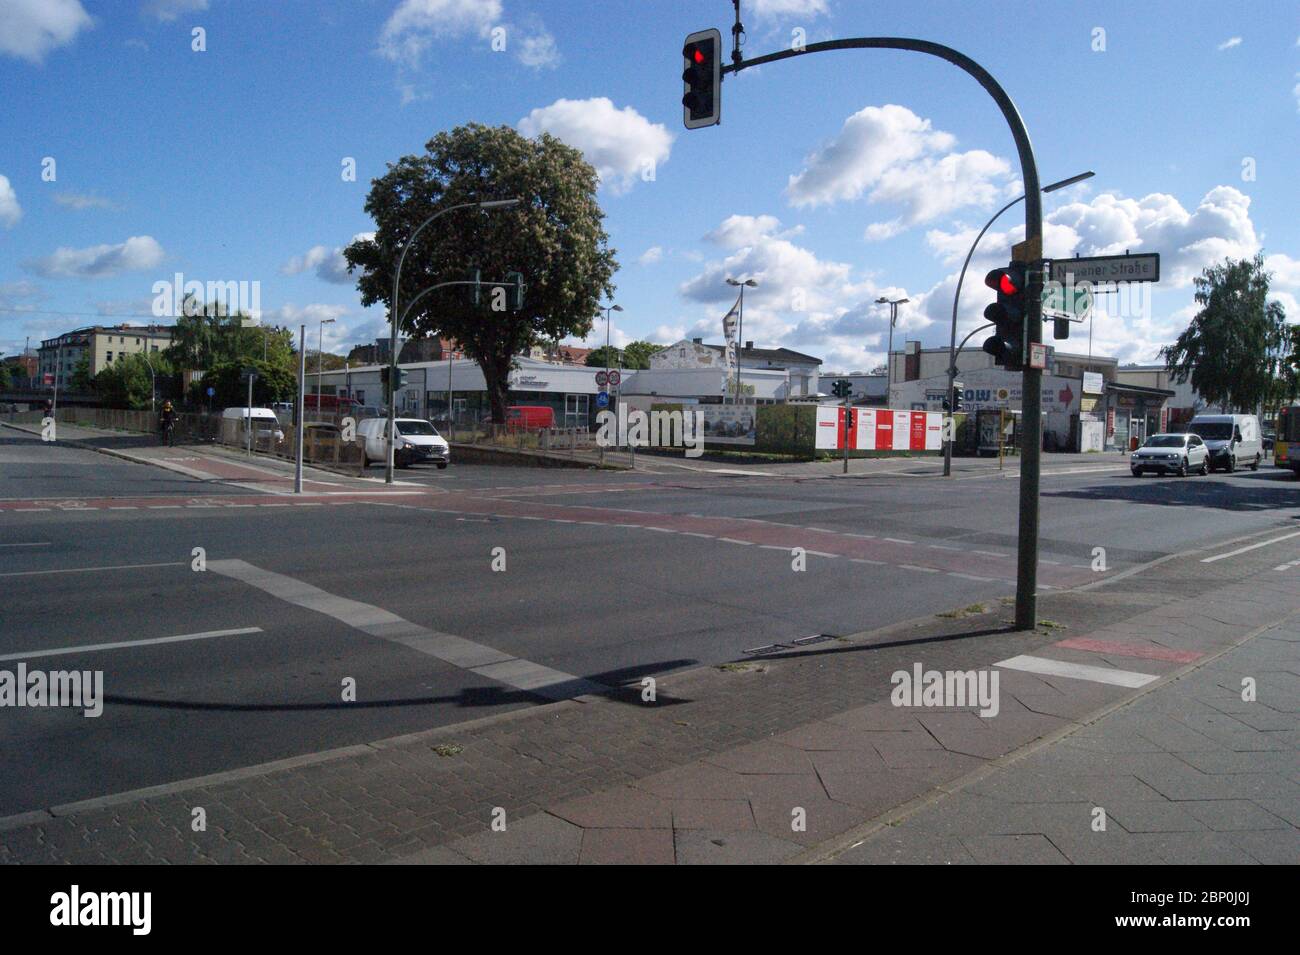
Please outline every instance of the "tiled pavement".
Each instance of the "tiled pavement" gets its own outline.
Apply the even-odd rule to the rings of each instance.
[[[861,841],[844,859],[874,852],[915,861],[966,857],[1088,861],[1190,858],[1197,848],[1271,862],[1293,844],[1297,819],[1294,716],[1267,701],[1297,699],[1295,667],[1278,671],[1277,648],[1294,649],[1296,612],[1300,604],[1300,576],[1280,573],[1200,585],[1203,604],[1171,596],[1191,567],[1176,560],[1087,594],[1065,592],[1043,597],[1040,612],[1056,624],[1034,633],[1009,633],[1000,624],[1000,605],[966,618],[933,618],[844,639],[781,650],[740,665],[679,673],[659,679],[653,703],[636,682],[611,697],[582,697],[480,721],[0,821],[0,861],[337,862],[767,862],[824,859]],[[899,708],[890,704],[890,674],[923,663],[926,670],[970,670],[1025,656],[1059,667],[1085,666],[1157,678],[1142,688],[1000,667],[1000,713],[985,720],[968,708]],[[1261,703],[1237,704],[1223,686],[1225,669],[1257,667]],[[1093,807],[1107,811],[1110,843],[1089,836]],[[873,835],[872,826],[899,817],[937,822],[913,836],[909,821]],[[950,829],[965,811],[977,829],[955,836]],[[206,809],[207,831],[191,831],[192,809]],[[1133,698],[1140,699],[1094,724],[1095,713]],[[1010,804],[1010,823],[996,820]]]
[[[1300,864],[1300,622],[1293,618],[1064,738],[920,810],[896,825],[882,827],[833,857],[837,863],[1045,863]],[[1247,681],[1255,681],[1255,700],[1242,700]]]

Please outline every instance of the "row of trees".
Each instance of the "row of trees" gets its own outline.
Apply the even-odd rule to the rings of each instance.
[[[1300,326],[1288,324],[1281,302],[1268,300],[1271,274],[1266,271],[1261,253],[1252,259],[1230,260],[1206,269],[1195,280],[1194,300],[1201,308],[1175,343],[1160,350],[1167,368],[1178,383],[1190,381],[1200,396],[1211,406],[1248,413],[1262,407],[1267,415],[1300,397]]]
[[[666,347],[642,340],[631,342],[622,349],[612,346],[602,346],[591,351],[584,362],[589,367],[634,369],[632,370],[649,369],[651,356]]]

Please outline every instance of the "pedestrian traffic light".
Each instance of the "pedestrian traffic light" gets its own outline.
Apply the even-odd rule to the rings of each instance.
[[[1025,263],[1013,262],[1007,267],[992,270],[986,274],[985,285],[997,292],[997,300],[985,309],[984,317],[995,326],[994,334],[983,342],[983,350],[994,357],[995,363],[1013,371],[1024,370],[1024,356],[1027,275]]]
[[[962,391],[964,390],[959,386],[955,386],[953,394],[952,413],[960,413],[964,412]]]
[[[523,274],[515,271],[506,273],[507,287],[507,306],[510,311],[517,311],[522,310],[525,286]]]
[[[684,94],[682,98],[684,125],[689,129],[718,124],[720,119],[721,47],[721,34],[716,28],[689,34],[683,47],[684,68],[682,76],[685,85]]]

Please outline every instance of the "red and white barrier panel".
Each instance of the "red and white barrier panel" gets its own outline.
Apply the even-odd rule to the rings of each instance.
[[[939,412],[907,411],[853,407],[854,426],[849,434],[849,450],[884,450],[907,451],[938,450],[942,448],[943,413]],[[841,406],[820,406],[817,411],[816,450],[839,450],[844,448],[845,428],[845,409]]]

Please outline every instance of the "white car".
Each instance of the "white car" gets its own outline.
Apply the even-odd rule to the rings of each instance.
[[[419,462],[433,462],[440,469],[445,469],[448,465],[450,457],[449,445],[428,420],[413,418],[396,418],[395,425],[397,438],[394,464],[400,467],[406,467]],[[386,418],[372,418],[361,421],[357,429],[357,436],[362,445],[365,467],[373,461],[381,462],[386,460],[388,449],[385,437],[388,422]]]
[[[1139,478],[1144,471],[1154,471],[1160,473],[1174,473],[1181,477],[1195,471],[1203,475],[1209,472],[1209,451],[1201,437],[1194,433],[1154,434],[1131,455],[1130,466],[1132,475]]]

